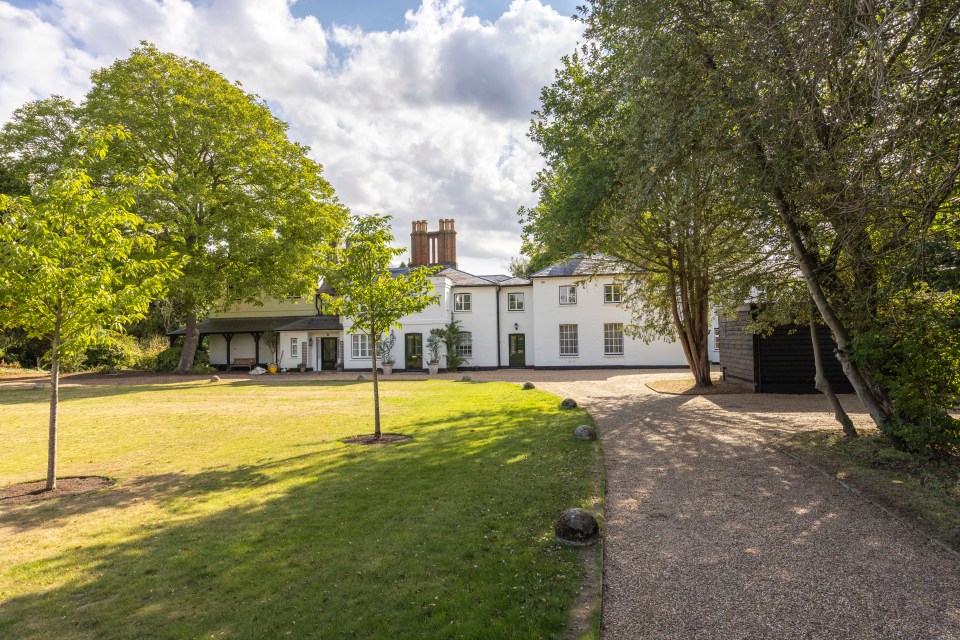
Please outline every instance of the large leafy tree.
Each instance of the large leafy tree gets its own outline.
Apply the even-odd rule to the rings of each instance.
[[[378,342],[394,327],[401,328],[400,318],[421,311],[437,300],[429,278],[437,269],[429,267],[409,268],[406,272],[394,273],[390,271],[391,262],[405,251],[391,246],[394,239],[390,229],[390,216],[372,215],[354,218],[341,246],[331,256],[331,260],[324,271],[335,295],[323,294],[325,308],[352,320],[351,332],[369,335],[369,343],[374,395],[375,423],[374,439],[380,440],[381,430],[377,364]]]
[[[885,433],[903,443],[916,421],[938,415],[926,444],[937,446],[937,432],[948,440],[957,429],[944,410],[951,394],[941,394],[922,411],[896,400],[900,384],[916,384],[905,378],[891,382],[888,366],[896,351],[857,348],[858,343],[882,344],[878,337],[895,325],[883,318],[899,312],[903,295],[923,298],[926,282],[945,282],[943,274],[956,266],[955,255],[944,248],[955,246],[960,168],[960,96],[955,78],[960,77],[960,39],[957,35],[958,6],[955,2],[859,3],[806,0],[772,0],[763,3],[596,0],[586,15],[588,40],[598,55],[616,61],[618,85],[686,98],[669,106],[682,116],[678,125],[704,131],[715,147],[717,161],[739,178],[739,191],[767,199],[815,307],[837,342],[837,357],[866,409]],[[658,143],[675,147],[669,136],[659,136]],[[939,359],[937,350],[929,350],[931,361]]]
[[[547,166],[533,184],[541,199],[535,207],[523,210],[526,249],[538,264],[582,250],[607,256],[592,262],[598,270],[620,272],[625,302],[634,313],[629,332],[648,340],[660,336],[678,338],[698,386],[711,385],[708,336],[711,310],[732,305],[782,264],[781,243],[770,242],[767,218],[758,214],[766,201],[744,195],[735,185],[739,178],[716,161],[715,142],[709,137],[710,112],[687,109],[687,95],[695,87],[676,87],[672,93],[659,92],[645,82],[624,82],[624,62],[603,48],[587,48],[580,54],[567,58],[554,83],[542,91],[542,104],[530,134],[540,144]]]
[[[136,212],[159,229],[156,242],[188,258],[181,277],[170,285],[169,300],[185,317],[186,333],[179,371],[190,370],[199,338],[197,324],[209,310],[270,297],[313,294],[324,255],[339,234],[347,216],[318,164],[307,156],[308,148],[288,140],[286,123],[273,116],[263,100],[246,92],[203,63],[157,50],[145,42],[128,57],[92,74],[93,87],[79,107],[57,97],[23,106],[4,130],[0,146],[10,166],[22,175],[41,175],[60,165],[65,155],[59,140],[68,139],[78,122],[86,126],[122,125],[135,134],[112,153],[102,173],[137,172],[148,166],[165,178],[164,187],[137,198]]]
[[[49,339],[51,369],[47,490],[56,489],[60,362],[63,358],[78,355],[105,330],[115,330],[144,314],[150,301],[163,293],[168,281],[179,274],[176,256],[159,253],[146,222],[131,211],[136,193],[144,193],[159,185],[157,177],[149,171],[136,175],[114,174],[108,186],[96,187],[85,168],[104,159],[109,141],[129,137],[122,128],[113,128],[91,135],[78,137],[83,149],[69,165],[58,169],[50,179],[35,184],[31,196],[12,197],[0,194],[0,327],[25,329],[30,337]]]

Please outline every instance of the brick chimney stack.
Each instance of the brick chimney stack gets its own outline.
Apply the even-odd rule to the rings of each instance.
[[[440,219],[438,231],[428,231],[427,220],[413,221],[411,236],[411,255],[410,266],[421,266],[440,265],[456,268],[457,264],[456,253],[456,233],[453,219]]]

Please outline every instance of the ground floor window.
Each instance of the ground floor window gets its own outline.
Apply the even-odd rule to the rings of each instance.
[[[578,326],[574,324],[559,325],[559,344],[561,356],[574,356],[578,355]]]
[[[290,358],[298,358],[298,351],[299,343],[298,338],[290,338]]]
[[[352,359],[370,358],[370,343],[369,336],[365,334],[354,334],[351,336],[352,340]]]
[[[472,332],[461,332],[462,338],[461,342],[457,348],[457,354],[464,358],[472,358]]]
[[[624,351],[624,346],[623,327],[622,323],[609,323],[604,325],[604,355],[623,355]]]

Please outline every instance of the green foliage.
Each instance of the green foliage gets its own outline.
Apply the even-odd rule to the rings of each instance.
[[[9,364],[15,363],[21,367],[30,368],[36,368],[42,361],[48,349],[48,341],[38,337],[30,337],[24,329],[12,328],[0,331],[0,359]]]
[[[393,237],[389,229],[390,216],[371,215],[362,217],[355,217],[342,245],[334,250],[323,272],[336,295],[322,294],[324,307],[353,321],[350,332],[360,332],[373,337],[375,347],[380,337],[395,327],[401,329],[400,318],[423,310],[436,300],[429,278],[437,268],[419,267],[410,269],[404,274],[392,274],[389,269],[393,259],[405,250],[392,248]]]
[[[393,354],[393,350],[396,343],[397,337],[394,331],[391,331],[379,341],[377,355],[382,365],[391,365],[395,364],[395,359]]]
[[[178,261],[174,255],[158,253],[152,232],[156,231],[129,210],[134,204],[134,195],[155,187],[159,181],[149,169],[138,175],[114,174],[110,187],[95,186],[84,165],[105,158],[108,144],[115,139],[129,139],[129,133],[119,127],[92,134],[84,134],[84,153],[69,167],[58,171],[51,180],[34,185],[33,195],[16,198],[0,195],[0,209],[4,214],[0,228],[0,326],[23,328],[29,337],[54,337],[56,356],[78,357],[101,334],[143,316],[150,301],[164,292],[167,281],[178,274]]]
[[[394,328],[401,328],[400,318],[421,311],[436,300],[429,277],[436,272],[437,268],[419,267],[395,274],[390,271],[391,262],[405,251],[391,247],[390,216],[371,215],[352,218],[352,223],[341,245],[331,251],[329,260],[322,271],[336,295],[322,294],[322,305],[331,312],[344,316],[352,322],[348,332],[370,335],[371,344],[373,384],[375,437],[380,438],[379,390],[375,357],[379,352],[379,339]]]
[[[768,264],[756,263],[768,299],[775,301],[779,278],[800,278],[839,346],[837,354],[859,397],[879,427],[893,437],[912,419],[931,424],[944,420],[924,374],[893,374],[906,366],[896,357],[904,334],[886,308],[917,283],[926,283],[938,292],[956,290],[960,241],[960,172],[956,171],[960,142],[957,39],[952,36],[957,7],[950,3],[692,3],[679,0],[596,0],[584,9],[585,43],[543,94],[543,106],[532,135],[544,148],[548,167],[535,185],[542,198],[535,211],[527,212],[527,248],[534,253],[595,237],[629,245],[630,254],[653,260],[658,242],[668,255],[684,253],[693,289],[719,286],[718,307],[727,307],[749,281],[738,277],[737,255],[760,239],[758,258],[789,245],[793,266],[783,274],[766,273]],[[669,277],[646,278],[635,299],[645,301],[657,289],[671,291]],[[939,362],[947,357],[917,340],[909,360]],[[861,350],[870,351],[863,372],[851,358],[858,335]],[[648,327],[666,327],[662,312]],[[943,425],[916,428],[939,431]]]
[[[947,412],[960,406],[960,294],[953,292],[938,293],[921,284],[917,289],[899,292],[890,302],[881,308],[880,324],[875,330],[863,333],[854,342],[854,354],[860,364],[873,373],[874,380],[888,388],[894,411],[893,433],[914,450],[929,450],[947,454],[960,454],[960,421]]]
[[[99,122],[120,123],[139,133],[113,158],[118,167],[139,167],[146,163],[168,178],[167,187],[140,200],[138,210],[148,220],[168,230],[162,238],[174,250],[189,257],[183,276],[171,285],[171,297],[192,311],[220,307],[270,294],[275,297],[314,293],[317,274],[328,246],[339,234],[347,215],[317,163],[307,156],[308,149],[287,139],[288,125],[272,115],[263,99],[246,92],[203,63],[157,50],[154,46],[144,43],[126,58],[94,73],[84,109],[87,117]]]
[[[181,358],[182,346],[174,346],[166,349],[155,355],[150,363],[149,369],[158,372],[172,372],[176,371]],[[205,373],[210,365],[208,350],[202,348],[198,348],[195,353],[193,365],[191,370],[198,373]]]
[[[89,369],[96,369],[104,371],[114,371],[132,366],[135,362],[139,351],[135,342],[129,337],[110,335],[104,335],[97,338],[95,342],[86,348],[83,358],[83,367]]]
[[[547,166],[533,182],[540,199],[535,207],[521,209],[525,247],[533,269],[575,253],[599,254],[607,258],[595,261],[598,273],[619,271],[625,306],[631,310],[633,322],[624,329],[647,342],[660,337],[678,338],[699,383],[709,384],[709,346],[706,339],[712,307],[735,307],[764,278],[775,277],[783,262],[783,243],[772,238],[764,212],[766,202],[741,184],[746,179],[718,157],[723,137],[710,129],[715,119],[713,111],[689,106],[697,88],[691,68],[688,83],[652,90],[641,74],[652,73],[640,64],[669,65],[673,60],[651,57],[619,33],[615,42],[599,27],[606,14],[597,8],[591,46],[566,58],[553,84],[542,91],[541,105],[529,136],[540,145]]]
[[[340,235],[348,214],[323,176],[321,166],[308,157],[308,148],[287,139],[287,124],[272,115],[263,98],[247,93],[202,62],[162,52],[145,42],[127,57],[93,73],[91,89],[80,106],[57,96],[29,103],[18,109],[0,136],[0,159],[15,177],[48,177],[70,162],[81,129],[120,125],[137,134],[122,141],[103,162],[87,168],[96,179],[120,173],[139,174],[151,169],[164,178],[155,188],[137,192],[135,213],[161,230],[153,235],[159,250],[187,257],[180,276],[170,282],[170,299],[177,319],[195,319],[210,309],[228,307],[234,303],[315,293],[317,275],[332,242]],[[153,314],[150,325],[135,330],[146,336],[170,320]]]
[[[443,346],[443,341],[441,337],[432,331],[426,339],[426,346],[429,354],[428,361],[429,364],[439,364],[440,351]]]
[[[465,359],[459,352],[459,347],[463,344],[464,336],[461,327],[461,321],[451,314],[450,322],[439,328],[435,328],[430,331],[430,337],[436,337],[442,342],[445,348],[446,364],[447,370],[454,372],[458,371],[459,367],[464,363]],[[435,357],[428,337],[428,347],[431,353],[431,358]]]

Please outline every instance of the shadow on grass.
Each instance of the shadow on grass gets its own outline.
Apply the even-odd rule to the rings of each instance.
[[[14,576],[33,585],[31,592],[6,599],[0,608],[0,637],[33,638],[277,637],[398,638],[490,637],[505,638],[558,637],[563,631],[581,570],[576,553],[551,542],[552,521],[563,507],[581,504],[590,494],[589,466],[593,448],[570,440],[569,431],[583,415],[517,411],[472,411],[402,427],[417,438],[403,447],[364,448],[346,447],[309,453],[263,465],[147,477],[92,497],[83,508],[64,502],[35,510],[15,509],[5,515],[6,524],[17,526],[21,517],[33,527],[56,518],[66,523],[84,510],[104,510],[101,519],[142,499],[164,505],[210,501],[214,513],[182,517],[170,524],[140,523],[135,529],[112,534],[116,541],[90,543],[12,570]],[[239,502],[231,496],[237,489],[249,490]],[[161,508],[155,518],[171,517]],[[431,428],[442,421],[448,429]]]

